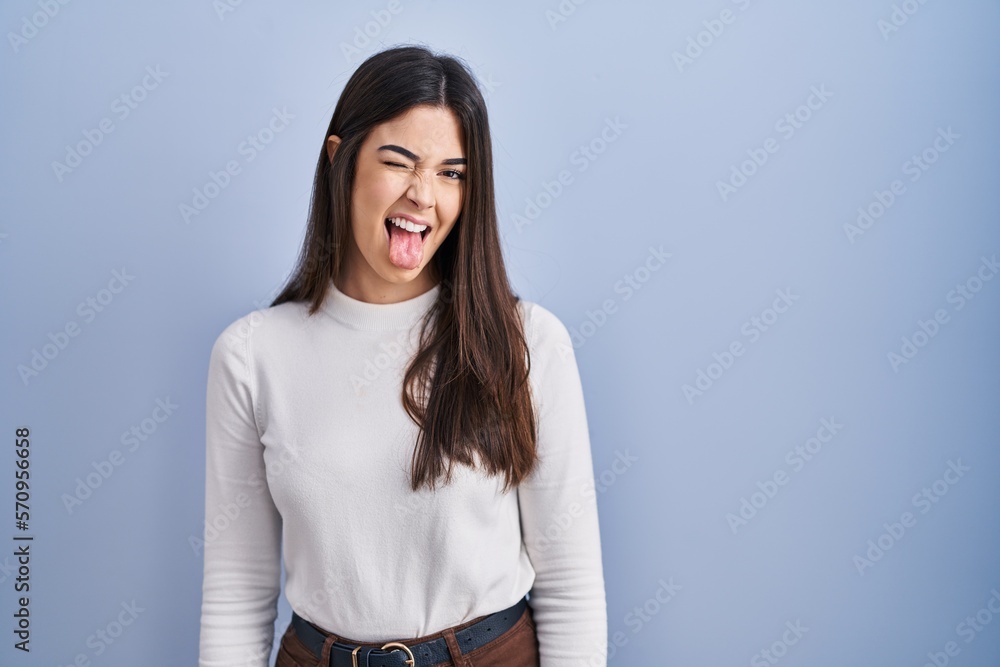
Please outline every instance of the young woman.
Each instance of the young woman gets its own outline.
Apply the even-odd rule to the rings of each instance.
[[[267,666],[274,635],[282,555],[286,574],[286,597],[295,614],[279,645],[276,665],[546,667],[606,665],[606,606],[596,499],[583,392],[568,330],[548,309],[517,297],[510,288],[501,251],[494,195],[491,140],[486,107],[471,71],[457,59],[408,45],[374,54],[355,71],[338,101],[319,156],[306,237],[296,269],[272,305],[234,321],[220,334],[211,351],[207,388],[205,556],[199,666]]]

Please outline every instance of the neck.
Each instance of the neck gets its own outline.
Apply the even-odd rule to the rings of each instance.
[[[361,300],[351,296],[340,289],[335,281],[331,281],[329,290],[322,306],[323,310],[336,319],[352,328],[373,331],[383,331],[409,328],[433,306],[440,294],[440,284],[434,285],[428,289],[407,299],[382,302]]]
[[[391,304],[409,300],[423,294],[438,285],[439,281],[434,270],[433,263],[429,263],[413,280],[396,283],[387,281],[372,271],[361,274],[361,272],[346,270],[334,279],[334,284],[344,294],[358,301],[376,304]]]

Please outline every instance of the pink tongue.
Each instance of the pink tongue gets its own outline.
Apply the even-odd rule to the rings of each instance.
[[[423,253],[422,240],[419,232],[409,232],[389,222],[390,229],[389,256],[391,262],[398,267],[409,270],[418,267],[421,261]]]

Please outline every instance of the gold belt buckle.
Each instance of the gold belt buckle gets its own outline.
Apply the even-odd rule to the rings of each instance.
[[[385,644],[381,648],[382,651],[389,647],[397,648],[403,650],[408,655],[408,659],[403,662],[411,667],[415,667],[415,659],[409,648],[403,644],[398,642],[390,642]],[[352,651],[352,663],[353,667],[358,667],[357,656],[357,652],[363,647],[359,646]]]

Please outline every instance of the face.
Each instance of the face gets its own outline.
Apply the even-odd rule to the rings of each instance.
[[[467,167],[459,123],[451,109],[421,105],[392,120],[373,128],[359,150],[352,199],[352,244],[346,255],[341,289],[353,297],[376,301],[414,296],[433,286],[434,277],[424,270],[455,224],[463,205]],[[333,135],[327,139],[327,152],[331,161],[341,138]],[[390,222],[390,218],[405,225],[410,231]]]

